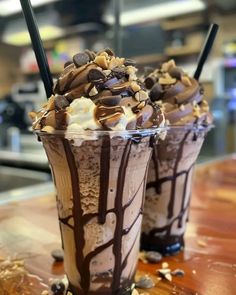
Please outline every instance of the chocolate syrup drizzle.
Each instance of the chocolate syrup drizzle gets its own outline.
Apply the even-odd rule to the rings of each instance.
[[[145,189],[144,186],[147,175],[147,168],[143,178],[139,186],[134,194],[127,203],[123,205],[124,184],[126,177],[126,172],[133,143],[132,139],[128,139],[124,148],[118,172],[118,177],[115,200],[115,204],[114,208],[107,210],[107,199],[109,195],[109,184],[110,162],[111,154],[110,156],[111,145],[109,137],[103,137],[101,146],[100,171],[100,183],[99,204],[97,213],[84,214],[81,203],[79,171],[80,167],[78,161],[76,161],[72,146],[73,142],[65,138],[61,139],[62,144],[67,161],[71,180],[72,193],[73,203],[72,214],[64,218],[59,218],[60,222],[73,230],[76,251],[75,256],[76,262],[76,266],[80,275],[80,285],[81,289],[69,284],[69,290],[75,295],[91,295],[97,292],[101,295],[110,295],[114,294],[119,295],[129,288],[133,282],[133,273],[131,273],[129,278],[122,278],[122,273],[126,266],[131,252],[140,235],[139,231],[134,238],[133,243],[124,258],[122,255],[122,237],[128,234],[134,226],[142,213],[143,208],[140,208],[132,223],[129,227],[124,228],[124,214],[126,209],[135,201],[137,194]],[[97,218],[98,223],[104,224],[106,220],[106,215],[112,211],[116,216],[116,224],[113,238],[96,248],[91,252],[84,256],[83,249],[85,245],[84,227],[92,218]],[[112,249],[115,260],[111,287],[102,287],[95,292],[90,290],[90,264],[93,258],[112,245]],[[72,226],[68,221],[72,218],[74,222]],[[56,168],[53,174],[56,175]],[[57,178],[54,175],[54,180]]]
[[[181,228],[185,222],[183,217],[188,209],[190,200],[189,195],[186,194],[189,176],[189,175],[193,168],[195,163],[192,163],[188,169],[183,171],[177,172],[179,164],[183,156],[184,145],[191,131],[187,131],[179,145],[175,159],[172,175],[159,178],[159,166],[158,145],[153,144],[153,152],[152,159],[154,164],[155,170],[155,174],[156,180],[147,184],[147,188],[155,188],[157,194],[161,194],[162,190],[162,184],[166,182],[171,181],[171,186],[170,199],[168,205],[168,210],[167,215],[168,221],[166,226],[161,227],[157,228],[153,228],[148,234],[142,232],[141,244],[142,249],[154,249],[164,251],[166,246],[171,246],[172,243],[179,243],[183,246],[183,235],[177,236],[173,236],[171,233],[171,229],[174,223],[174,222],[178,221],[178,227]],[[176,197],[176,186],[177,180],[181,175],[185,175],[182,197],[181,208],[179,214],[173,219],[174,202]],[[186,198],[188,199],[187,205],[184,206]]]
[[[110,140],[109,136],[104,136],[103,140],[102,141],[101,153],[100,164],[101,166],[100,171],[101,169],[100,178],[100,190],[98,214],[98,221],[100,224],[104,224],[106,220],[107,201],[108,193],[109,178],[110,162]]]

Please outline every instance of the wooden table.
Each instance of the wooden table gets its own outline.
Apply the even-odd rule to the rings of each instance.
[[[156,273],[156,269],[160,268],[161,264],[145,264],[139,261],[138,274],[148,273],[157,283],[154,288],[142,291],[145,295],[149,294],[170,295],[168,294],[191,295],[236,295],[236,155],[221,160],[198,166],[196,172],[193,191],[193,197],[191,206],[190,219],[186,235],[186,246],[184,251],[176,256],[163,258],[163,261],[167,262],[172,270],[178,268],[185,271],[184,277],[173,277],[172,283],[164,279],[159,282]],[[0,263],[8,257],[14,261],[21,260],[25,261],[26,275],[21,271],[15,275],[9,275],[9,279],[5,280],[1,279],[1,268],[0,271],[0,295],[28,295],[40,295],[42,291],[48,288],[50,278],[61,278],[63,274],[63,264],[54,262],[50,254],[53,249],[60,248],[59,231],[56,214],[55,203],[53,195],[48,195],[39,198],[13,203],[0,207]]]

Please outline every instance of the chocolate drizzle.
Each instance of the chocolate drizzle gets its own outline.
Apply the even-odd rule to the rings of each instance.
[[[160,147],[159,145],[165,145],[165,143],[153,144],[153,152],[152,159],[154,167],[155,176],[155,180],[147,183],[147,189],[155,188],[156,194],[161,196],[163,183],[171,182],[170,192],[170,196],[169,201],[167,207],[167,221],[166,225],[162,227],[158,227],[150,228],[149,233],[142,233],[141,244],[142,249],[157,250],[163,252],[165,255],[168,251],[168,247],[174,244],[178,243],[182,247],[184,242],[183,238],[183,234],[177,235],[173,235],[171,232],[172,227],[175,222],[177,222],[177,227],[181,229],[185,224],[184,216],[189,207],[190,195],[187,195],[187,188],[189,181],[189,176],[194,168],[195,161],[189,166],[187,170],[178,171],[179,165],[183,157],[184,146],[191,132],[192,131],[187,131],[184,135],[181,141],[178,146],[176,155],[172,149],[171,153],[170,157],[174,159],[174,163],[173,168],[169,167],[172,171],[172,175],[161,177],[159,176],[160,171],[159,162],[161,162]],[[183,188],[181,203],[181,207],[179,212],[177,216],[174,215],[174,211],[175,201],[177,197],[177,193],[176,189],[177,181],[179,177],[184,177]],[[166,143],[170,146],[172,144]],[[165,146],[165,153],[167,153]],[[170,161],[167,158],[166,161]]]
[[[174,178],[172,182],[171,189],[171,194],[170,201],[168,207],[168,219],[171,219],[173,216],[174,203],[175,199],[176,189],[176,178],[175,176],[177,172],[179,163],[183,155],[183,148],[186,140],[188,136],[191,131],[187,131],[185,135],[180,144],[176,158],[175,167],[174,165],[173,174]],[[186,183],[187,185],[187,182]]]
[[[83,213],[81,205],[80,197],[79,176],[77,170],[75,159],[73,154],[69,143],[67,139],[62,139],[62,141],[70,171],[73,202],[72,212],[74,223],[74,237],[76,253],[75,252],[76,265],[81,277],[81,281],[80,284],[83,289],[88,290],[89,287],[87,278],[83,268],[83,263],[84,257],[83,252],[83,248],[85,244],[84,235],[84,229],[82,224],[80,221],[82,218]]]
[[[106,220],[107,202],[108,192],[109,180],[110,160],[110,140],[109,136],[105,136],[102,140],[101,152],[100,165],[100,193],[99,200],[98,217],[98,221],[100,224],[104,224]]]
[[[140,234],[139,230],[132,232],[132,237],[128,249],[123,250],[122,245],[125,236],[129,235],[132,230],[139,224],[142,213],[143,195],[147,173],[147,166],[144,172],[143,177],[137,185],[135,192],[127,198],[124,194],[124,189],[125,183],[129,186],[127,179],[127,171],[129,171],[129,177],[132,171],[127,170],[130,160],[134,161],[133,154],[140,153],[135,144],[133,146],[133,139],[114,140],[109,137],[104,136],[97,141],[84,141],[81,146],[74,145],[74,141],[63,137],[59,138],[59,144],[54,146],[55,139],[53,136],[49,138],[42,136],[42,140],[47,151],[52,150],[52,153],[58,157],[53,159],[52,166],[54,177],[54,182],[62,177],[60,170],[62,160],[66,162],[65,173],[69,174],[68,186],[71,187],[72,205],[66,215],[63,212],[63,205],[60,200],[63,196],[59,194],[57,198],[60,224],[62,231],[62,239],[65,232],[70,231],[74,240],[75,250],[74,256],[75,266],[79,274],[77,284],[69,282],[69,290],[75,295],[90,295],[94,294],[109,295],[120,295],[124,294],[124,290],[129,290],[133,282],[134,275],[133,268],[128,275],[124,274],[125,269],[131,261],[130,258],[133,249],[138,247],[138,241]],[[88,150],[89,156],[99,156],[100,167],[96,174],[93,174],[94,180],[100,178],[98,182],[99,187],[98,208],[96,212],[86,213],[84,207],[84,193],[82,183],[87,183],[83,178],[83,169],[90,167],[79,163],[85,160],[83,153]],[[116,217],[116,222],[113,229],[113,235],[88,251],[85,238],[88,224],[99,224],[107,226],[106,215],[112,212]],[[100,260],[99,255],[110,248],[114,256],[114,265],[104,273],[92,274],[93,267],[93,263]],[[110,195],[109,179],[111,170],[117,173],[117,182],[115,192],[114,206],[108,209],[107,202]],[[141,201],[140,206],[135,212],[135,214],[128,225],[124,225],[125,213],[138,198]],[[150,154],[150,149],[148,149],[149,141],[145,141],[146,148],[141,148],[145,154]],[[96,291],[92,290],[91,283],[97,283],[102,285]],[[110,167],[111,162],[119,160],[119,166]],[[65,250],[68,251],[68,241],[64,236]],[[68,268],[68,277],[70,281],[70,273]],[[60,190],[58,182],[56,187]],[[140,139],[140,145],[144,144]],[[49,161],[51,156],[48,152]],[[119,145],[118,151],[116,146]],[[64,210],[68,210],[66,206]]]
[[[126,173],[126,169],[128,164],[129,156],[131,149],[131,145],[132,141],[128,140],[122,157],[118,175],[117,191],[115,200],[116,216],[116,226],[114,235],[115,239],[113,247],[113,251],[115,258],[115,263],[114,272],[113,276],[112,289],[114,293],[119,289],[120,285],[120,281],[122,270],[122,234],[123,226],[124,212],[122,206],[123,192]]]

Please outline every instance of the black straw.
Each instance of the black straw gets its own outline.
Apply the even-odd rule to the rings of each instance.
[[[216,36],[219,26],[216,24],[211,24],[210,28],[209,28],[207,36],[203,47],[201,51],[198,59],[198,63],[197,68],[194,74],[194,78],[197,80],[199,80],[203,67],[208,56],[210,52]]]
[[[48,63],[44,48],[43,47],[42,41],[40,36],[38,27],[32,7],[30,0],[20,0],[22,8],[28,29],[35,54],[40,73],[42,81],[43,81],[47,97],[49,98],[52,95],[53,91],[53,82]]]

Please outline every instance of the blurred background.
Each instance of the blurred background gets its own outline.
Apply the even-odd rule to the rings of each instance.
[[[210,23],[215,22],[221,26],[210,57],[207,62],[201,77],[201,82],[205,88],[206,97],[211,107],[215,121],[215,129],[209,133],[198,161],[206,161],[232,153],[236,151],[236,0],[211,0],[207,1],[197,0],[112,0],[32,0],[37,19],[52,73],[56,78],[63,67],[64,63],[71,58],[74,54],[87,48],[97,51],[105,47],[110,47],[114,49],[121,55],[136,59],[141,72],[146,66],[158,66],[161,62],[172,58],[190,74],[194,72],[198,56]],[[28,118],[27,113],[33,109],[37,109],[45,100],[44,89],[39,74],[34,54],[31,48],[29,37],[18,0],[0,0],[0,180],[0,192],[9,189],[46,181],[50,178],[46,157],[42,148],[28,129],[31,123]]]

